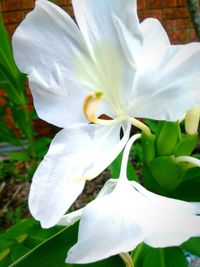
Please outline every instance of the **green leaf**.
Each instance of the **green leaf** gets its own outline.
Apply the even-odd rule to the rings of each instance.
[[[155,137],[157,141],[156,145],[157,153],[158,156],[171,155],[179,139],[180,135],[180,128],[178,122],[161,122],[161,127],[157,130],[156,137]]]
[[[143,131],[141,138],[142,146],[143,155],[143,159],[145,162],[149,162],[155,158],[155,136],[153,134],[149,136],[150,135],[146,135]]]
[[[170,197],[171,197],[188,201],[195,201],[199,202],[200,200],[200,195],[199,191],[200,185],[200,177],[198,176],[194,177],[196,178],[189,179],[185,181],[183,181],[179,187],[171,194],[170,193]]]
[[[188,240],[188,241],[181,245],[182,248],[187,251],[195,255],[200,257],[200,237],[194,237],[196,238],[192,238]]]
[[[151,248],[146,256],[143,264],[142,267],[188,267],[188,264],[182,251],[180,248],[173,248],[157,249]],[[135,267],[139,267],[141,266],[137,266]]]
[[[153,176],[148,165],[147,164],[143,164],[142,170],[143,178],[143,183],[146,189],[148,189],[148,190],[161,195],[166,195],[167,192],[168,194],[168,190],[167,190],[159,185]]]
[[[198,167],[192,167],[194,168],[190,168],[187,170],[186,171],[183,177],[183,179],[184,181],[197,178],[198,179],[200,180],[200,168]]]
[[[185,156],[190,155],[196,146],[198,141],[198,135],[196,134],[192,135],[183,135],[181,139],[176,146],[173,153],[176,157],[179,156]]]
[[[28,154],[25,152],[11,152],[10,154],[9,152],[9,157],[11,161],[16,161],[25,162],[29,160],[30,159]]]
[[[39,138],[41,139],[35,141],[34,143],[34,147],[37,153],[38,158],[39,157],[42,157],[47,153],[48,147],[51,141],[51,138],[43,137]]]
[[[70,264],[65,264],[65,260],[67,253],[68,249],[77,241],[78,223],[72,226],[64,229],[43,243],[37,247],[20,259],[11,265],[10,267],[25,267],[29,266],[34,267],[42,267],[46,266],[51,267],[71,267],[76,266],[93,267],[124,267],[124,263],[122,261],[118,256],[112,257],[108,259],[96,263],[80,265]]]
[[[162,187],[170,191],[173,190],[178,187],[178,186],[181,182],[182,178],[181,173],[182,175],[182,167],[175,161],[173,157],[165,156],[161,156],[163,157],[158,157],[149,163],[150,170],[157,183]]]
[[[48,238],[53,235],[61,229],[61,227],[55,227],[51,229],[45,230],[47,229],[42,229],[36,221],[32,219],[26,219],[21,221],[17,224],[10,228],[5,231],[4,233],[0,234],[0,266],[8,266],[15,260],[16,260],[21,257],[36,246],[37,246],[42,242]]]

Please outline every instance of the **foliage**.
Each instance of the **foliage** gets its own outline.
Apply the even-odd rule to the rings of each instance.
[[[5,267],[9,266],[12,262],[17,260],[19,258],[51,236],[60,230],[60,227],[56,227],[49,230],[42,230],[38,223],[33,220],[28,218],[23,220],[0,235],[0,266]]]
[[[107,267],[112,266],[119,267],[123,267],[124,265],[119,256],[113,257],[100,262],[89,264],[80,265],[70,264],[65,264],[65,260],[67,252],[72,245],[76,242],[78,225],[76,224],[69,228],[65,228],[43,243],[11,265],[10,267],[23,267],[29,266],[36,267],[41,267],[45,266],[52,267],[56,266],[57,267],[71,267],[75,266],[96,267]]]
[[[33,120],[37,118],[34,110],[30,110],[28,102],[28,95],[26,89],[27,80],[24,74],[19,71],[14,61],[10,41],[1,16],[0,19],[0,34],[1,38],[0,55],[0,88],[3,88],[2,97],[3,103],[0,107],[0,142],[5,142],[17,146],[19,151],[10,153],[9,156],[11,163],[6,162],[1,163],[0,170],[1,176],[0,174],[1,179],[5,179],[10,174],[19,177],[23,177],[23,174],[17,174],[18,172],[12,163],[16,162],[28,162],[27,166],[28,178],[30,178],[35,170],[40,158],[43,157],[47,150],[47,146],[50,142],[50,138],[42,138],[38,140],[35,140],[35,132],[33,126]],[[12,114],[10,123],[11,127],[5,122],[5,118],[8,112]]]

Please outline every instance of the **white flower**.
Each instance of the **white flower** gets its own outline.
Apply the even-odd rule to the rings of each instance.
[[[191,237],[200,235],[200,215],[200,203],[190,203],[157,195],[152,193],[136,182],[132,181],[128,181],[125,175],[128,151],[129,149],[126,145],[121,174],[119,180],[109,180],[105,185],[97,198],[86,206],[84,209],[66,215],[61,219],[60,224],[64,225],[68,225],[74,222],[81,217],[79,228],[78,242],[69,250],[66,263],[88,263],[98,261],[116,254],[126,253],[133,250],[139,243],[144,242],[153,247],[160,247],[177,246]],[[127,145],[134,141],[136,137],[132,137]]]
[[[136,11],[136,0],[72,0],[75,15],[79,28],[65,12],[55,5],[45,0],[37,0],[35,8],[25,19],[18,28],[13,37],[14,56],[19,69],[28,75],[29,83],[33,96],[35,108],[40,118],[64,129],[56,135],[45,158],[35,173],[30,191],[29,204],[32,215],[41,222],[43,227],[50,227],[57,223],[84,188],[85,179],[93,179],[105,168],[110,164],[123,148],[129,137],[130,123],[148,132],[147,128],[135,118],[140,117],[173,121],[181,117],[186,111],[200,100],[199,87],[200,77],[199,73],[200,47],[198,43],[187,45],[171,46],[164,30],[159,22],[155,19],[147,19],[143,22],[139,23]],[[113,120],[99,118],[103,113]],[[123,127],[123,138],[120,140],[120,131]],[[88,121],[94,123],[89,125]]]

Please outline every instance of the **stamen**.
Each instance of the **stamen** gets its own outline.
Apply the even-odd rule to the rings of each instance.
[[[90,181],[94,179],[93,177],[85,176],[81,176],[83,177],[76,178],[73,180],[80,181]]]
[[[151,132],[148,126],[143,123],[139,120],[134,118],[129,118],[130,121],[132,125],[138,128],[143,131],[146,135],[151,135]]]
[[[126,267],[134,267],[133,259],[131,257],[129,253],[120,253],[119,255],[126,265]]]
[[[179,162],[187,162],[199,167],[200,167],[200,160],[190,156],[180,156],[176,158],[176,161]]]
[[[88,120],[90,122],[97,124],[106,125],[110,124],[114,122],[114,120],[110,120],[102,119],[97,118],[95,114],[96,114],[98,107],[99,104],[102,99],[103,95],[103,93],[101,92],[96,92],[87,96],[84,102],[83,107],[83,111],[85,116]]]

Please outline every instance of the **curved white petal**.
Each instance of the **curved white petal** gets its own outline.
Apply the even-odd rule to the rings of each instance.
[[[151,203],[159,208],[167,210],[171,212],[177,212],[182,213],[186,215],[188,214],[189,215],[196,214],[200,213],[200,203],[198,203],[188,202],[176,199],[165,197],[151,192],[146,189],[138,183],[134,181],[131,182],[131,183],[144,197],[148,199]]]
[[[39,166],[34,176],[30,191],[29,202],[30,211],[35,218],[40,221],[42,226],[46,228],[50,227],[56,224],[82,191],[85,183],[84,179],[91,179],[95,177],[107,167],[122,150],[128,139],[130,131],[130,126],[124,126],[124,136],[120,141],[120,132],[121,124],[114,124],[106,126],[87,125],[60,131],[56,136],[52,142],[49,151]]]
[[[36,1],[35,9],[27,15],[25,19],[17,29],[13,36],[13,47],[15,60],[20,70],[29,75],[30,85],[33,94],[35,106],[40,117],[45,120],[60,127],[66,127],[69,119],[78,122],[84,122],[85,118],[82,114],[82,104],[87,90],[84,86],[79,84],[77,70],[77,62],[89,62],[89,57],[85,42],[78,28],[71,18],[60,8],[48,1],[44,0]],[[78,104],[74,105],[75,101]]]
[[[199,85],[200,81],[199,69],[200,65],[200,43],[193,43],[187,45],[171,46],[157,64],[152,68],[141,70],[136,74],[133,89],[133,100],[128,109],[129,116],[148,118],[159,120],[175,121],[181,118],[186,111],[194,105],[199,103],[200,101]]]
[[[170,46],[170,42],[166,32],[165,30],[159,21],[159,20],[152,18],[148,18],[143,21],[140,25],[140,29],[142,33],[143,37],[143,40],[141,49],[140,54],[138,57],[137,66],[141,69],[146,69],[151,68],[155,66],[159,63],[161,59],[164,55],[167,50]]]
[[[143,219],[140,223],[141,228],[145,230],[148,234],[144,240],[144,242],[154,247],[160,247],[177,246],[181,244],[191,237],[198,236],[200,235],[200,216],[198,216],[200,209],[200,203],[190,203],[157,195],[150,192],[135,182],[130,183],[136,188],[143,198],[144,207],[138,202],[141,208],[141,213],[143,213]]]
[[[62,226],[66,226],[68,227],[72,225],[80,219],[83,211],[83,207],[82,209],[77,210],[73,212],[69,213],[65,215],[58,221],[57,225]]]
[[[109,180],[105,185],[102,191],[96,199],[85,207],[82,214],[79,230],[78,242],[69,250],[66,262],[73,263],[87,263],[97,261],[119,253],[127,252],[134,249],[139,242],[144,242],[154,247],[161,247],[176,246],[181,244],[191,237],[200,235],[200,216],[198,216],[200,203],[189,203],[164,197],[151,193],[136,182],[129,182],[121,176],[118,181]]]
[[[137,222],[137,219],[135,215],[136,209],[140,209],[140,207],[135,208],[134,197],[132,193],[132,188],[127,183],[123,183],[116,189],[109,194],[98,198],[87,205],[83,212],[81,219],[79,228],[78,243],[69,250],[66,262],[69,263],[86,263],[93,262],[124,252],[128,252],[137,246],[144,238],[145,234],[140,226]]]

